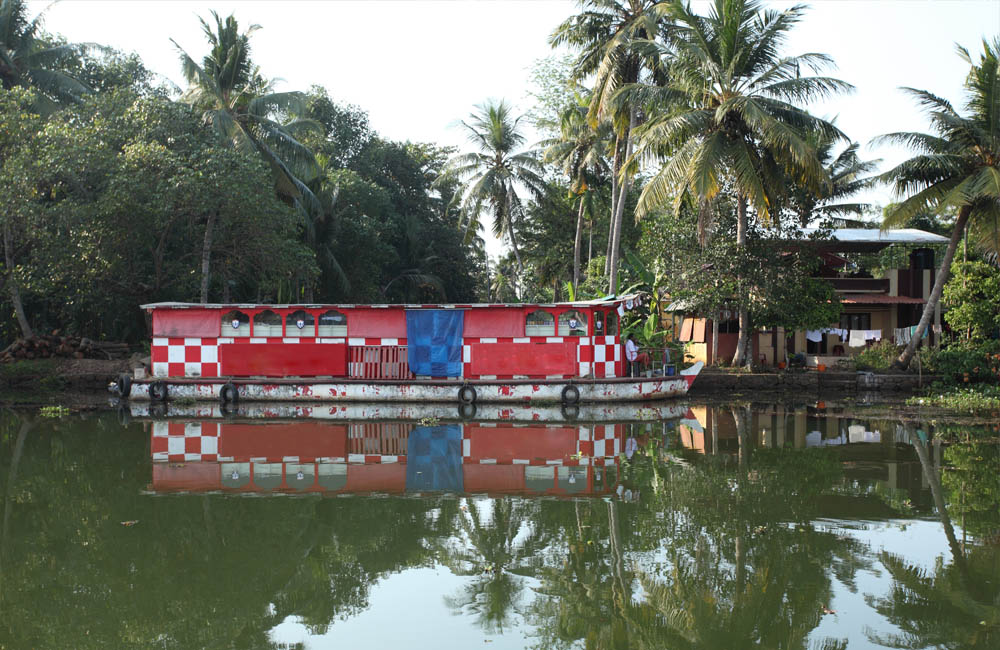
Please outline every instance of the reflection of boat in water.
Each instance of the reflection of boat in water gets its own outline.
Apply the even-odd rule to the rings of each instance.
[[[431,419],[443,421],[460,420],[531,422],[575,421],[580,422],[604,422],[659,421],[692,416],[687,404],[674,402],[562,405],[476,404],[456,405],[428,403],[337,403],[307,404],[288,402],[252,402],[224,405],[208,402],[163,404],[148,402],[132,402],[123,406],[124,412],[133,417],[155,417],[210,418],[233,417],[264,419],[287,418],[307,418],[319,420],[356,421],[387,420],[413,420]]]
[[[153,464],[151,490],[156,493],[193,492],[318,494],[436,492],[573,496],[613,495],[618,484],[618,464],[631,428],[653,427],[653,423],[533,422],[487,421],[441,423],[433,420],[342,421],[307,417],[259,419],[235,416],[225,419],[194,417],[149,420]]]

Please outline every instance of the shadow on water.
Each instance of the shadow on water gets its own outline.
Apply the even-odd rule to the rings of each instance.
[[[475,417],[438,407],[307,407],[256,404],[223,414],[211,405],[50,419],[13,411],[0,415],[0,483],[4,490],[0,554],[0,647],[240,648],[407,644],[456,648],[489,641],[494,647],[689,648],[997,647],[1000,630],[1000,445],[986,430],[949,431],[946,442],[932,424],[860,419],[827,408],[671,405],[576,411],[569,420],[558,409],[480,408]]]

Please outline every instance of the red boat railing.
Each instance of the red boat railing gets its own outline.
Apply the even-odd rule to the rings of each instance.
[[[414,377],[409,368],[406,346],[350,346],[349,351],[348,371],[350,377],[368,379],[410,379]]]

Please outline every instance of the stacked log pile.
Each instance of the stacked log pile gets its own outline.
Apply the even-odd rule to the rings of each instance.
[[[57,330],[48,335],[41,335],[28,339],[18,339],[0,353],[0,362],[7,363],[19,360],[46,359],[55,357],[85,359],[83,358],[108,360],[117,359],[126,359],[130,353],[128,343],[116,342],[95,341],[85,337],[61,336]]]

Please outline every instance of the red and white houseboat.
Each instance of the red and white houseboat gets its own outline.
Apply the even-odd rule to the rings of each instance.
[[[594,301],[548,304],[346,305],[270,305],[162,303],[143,305],[152,317],[151,376],[121,377],[116,384],[123,397],[161,401],[177,398],[231,402],[243,400],[285,401],[290,400],[387,402],[542,403],[612,402],[661,399],[685,394],[702,367],[700,363],[671,377],[666,367],[647,377],[628,378],[619,325],[621,316],[633,306],[634,296]]]

